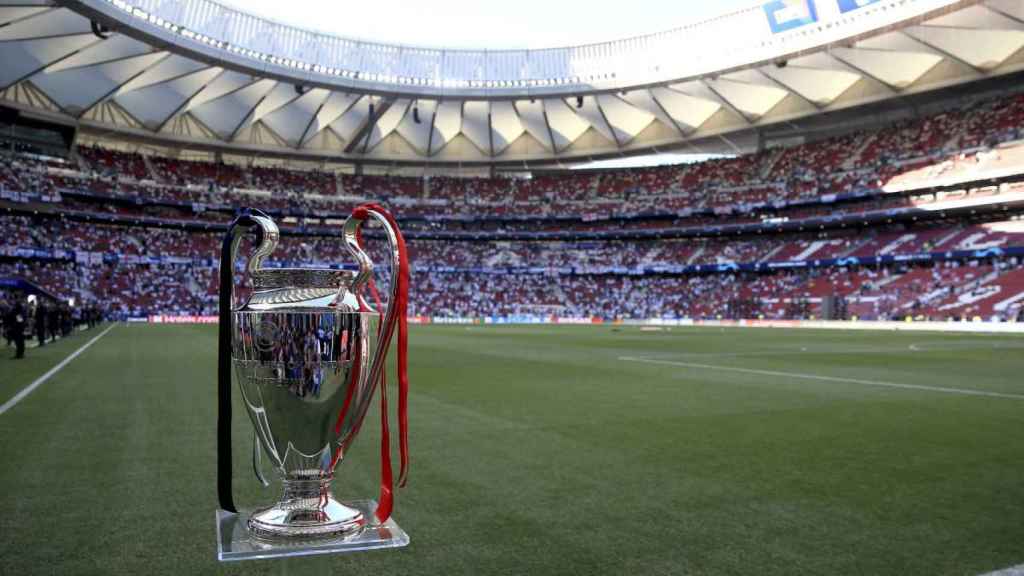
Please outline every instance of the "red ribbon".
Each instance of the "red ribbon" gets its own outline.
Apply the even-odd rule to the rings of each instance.
[[[382,465],[380,494],[376,515],[379,523],[383,524],[390,516],[394,507],[393,480],[390,449],[390,428],[389,424],[385,363],[397,322],[398,340],[398,421],[400,458],[399,487],[405,487],[409,465],[408,450],[408,382],[407,367],[408,363],[407,342],[408,325],[407,318],[409,282],[409,269],[406,245],[392,214],[379,204],[363,204],[353,210],[352,217],[361,220],[369,219],[371,212],[382,217],[394,231],[396,248],[398,253],[398,268],[393,274],[392,282],[397,282],[394,301],[389,303],[389,307],[394,306],[394,314],[387,314],[377,328],[384,333],[380,350],[382,367],[379,379],[375,384],[381,388],[381,453]],[[381,300],[372,275],[367,283],[378,310],[381,310]],[[357,232],[357,240],[361,249],[363,245],[361,233]]]

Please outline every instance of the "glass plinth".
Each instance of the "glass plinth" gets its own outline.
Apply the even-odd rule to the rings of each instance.
[[[408,545],[409,537],[397,524],[393,518],[381,525],[367,525],[358,533],[339,538],[293,542],[258,539],[250,534],[246,524],[251,510],[244,510],[236,514],[217,509],[216,514],[217,538],[218,547],[217,551],[218,561],[234,561],[291,557],[326,554],[338,554],[377,549],[398,548]],[[360,500],[344,504],[362,511],[365,518],[372,519],[376,506],[375,500]]]

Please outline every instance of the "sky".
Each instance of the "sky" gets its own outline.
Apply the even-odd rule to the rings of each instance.
[[[344,36],[384,42],[437,47],[502,49],[513,48],[535,49],[605,41],[665,30],[754,5],[757,0],[516,0],[508,3],[494,0],[373,1],[327,0],[222,0],[227,4],[244,11],[291,24]]]
[[[757,0],[516,0],[510,3],[491,0],[376,1],[326,0],[220,0],[226,4],[247,12],[302,27],[349,37],[382,42],[434,47],[499,49],[522,48],[536,49],[599,42],[661,31],[710,18],[757,4]],[[693,161],[695,157],[685,154],[661,154],[596,162],[581,167],[605,167],[640,166]]]

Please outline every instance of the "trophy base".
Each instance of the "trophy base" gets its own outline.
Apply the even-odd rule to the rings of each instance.
[[[318,501],[314,507],[302,506],[309,500],[299,499],[293,502],[281,503],[254,511],[249,517],[247,525],[253,537],[275,541],[281,539],[302,540],[345,537],[361,530],[366,523],[366,516],[358,509],[343,505],[328,494],[326,505],[320,506]]]
[[[316,536],[312,538],[276,537],[269,538],[252,532],[249,527],[251,521],[247,519],[272,509],[257,510],[251,513],[242,510],[237,514],[220,510],[216,512],[218,549],[217,554],[219,561],[233,561],[292,557],[327,554],[338,554],[377,549],[398,548],[408,545],[409,537],[392,518],[382,524],[375,524],[376,501],[372,500],[361,500],[338,506],[358,513],[363,522],[360,528],[333,536]]]

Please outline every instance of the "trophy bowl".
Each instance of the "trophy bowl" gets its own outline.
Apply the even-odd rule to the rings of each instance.
[[[329,488],[334,472],[355,436],[372,397],[373,388],[368,377],[373,342],[368,336],[375,333],[380,317],[378,313],[354,311],[354,301],[323,311],[323,300],[331,301],[354,278],[354,274],[327,270],[266,270],[254,274],[255,290],[247,305],[234,312],[232,360],[236,380],[259,445],[281,476],[285,493],[277,504],[255,511],[249,519],[249,529],[257,537],[334,537],[358,530],[366,521],[360,512],[335,500]]]

